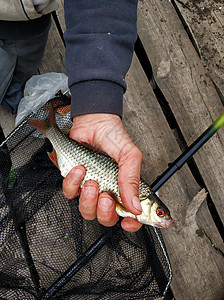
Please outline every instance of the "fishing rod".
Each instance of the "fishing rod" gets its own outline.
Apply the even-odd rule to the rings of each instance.
[[[199,136],[173,163],[172,162],[169,166],[150,186],[155,193],[170,177],[174,175],[176,171],[180,169],[201,147],[221,128],[224,124],[224,112],[220,117]]]
[[[224,124],[224,113],[210,126],[172,163],[169,166],[150,186],[154,192],[158,191],[161,186],[172,176],[209,140]],[[45,293],[41,300],[51,299],[65,284],[69,282],[72,277],[98,252],[98,250],[102,248],[114,233],[121,229],[121,218],[114,227],[108,228],[107,232],[100,237],[90,248],[65,271],[60,277]]]

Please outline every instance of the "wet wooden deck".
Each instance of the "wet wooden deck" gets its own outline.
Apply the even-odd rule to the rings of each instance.
[[[138,30],[139,38],[136,44],[135,53],[131,67],[126,78],[128,86],[128,90],[125,95],[124,108],[124,125],[132,138],[143,153],[142,177],[150,184],[167,168],[168,164],[175,160],[185,148],[189,145],[224,112],[223,100],[224,96],[224,49],[223,40],[224,6],[221,1],[165,0],[139,0]],[[186,165],[173,176],[159,191],[160,197],[170,209],[176,224],[168,230],[162,230],[173,271],[173,279],[167,299],[195,299],[220,300],[224,298],[224,247],[223,243],[224,205],[224,127],[194,156],[190,164]],[[39,69],[39,73],[52,72],[62,72],[66,73],[64,65],[65,48],[58,27],[53,19],[52,26],[45,55]],[[63,6],[57,13],[59,27],[64,31]],[[10,122],[3,121],[1,110],[0,121],[5,131],[9,132],[11,127],[7,128]]]

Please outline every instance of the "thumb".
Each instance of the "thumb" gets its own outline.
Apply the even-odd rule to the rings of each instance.
[[[133,148],[127,153],[123,152],[120,158],[119,163],[118,182],[121,199],[124,205],[131,213],[136,214],[140,214],[142,211],[141,205],[139,199],[139,188],[140,174],[142,159],[142,154],[140,150],[133,144]]]

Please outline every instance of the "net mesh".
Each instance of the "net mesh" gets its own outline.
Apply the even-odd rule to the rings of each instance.
[[[52,151],[50,143],[25,120],[14,131],[0,146],[0,299],[40,299],[54,282],[101,236],[106,233],[108,229],[99,224],[96,220],[86,221],[81,217],[78,207],[78,197],[70,201],[64,197],[62,191],[62,177],[59,170],[52,164],[47,155],[47,151]],[[171,277],[170,265],[160,231],[148,226],[144,226],[136,233],[129,233],[122,230],[116,230],[110,238],[91,260],[84,264],[80,270],[61,288],[57,290],[53,298],[58,299],[154,299],[164,296],[170,283]],[[57,114],[57,122],[61,130],[68,133],[71,125],[69,114],[63,115]],[[48,111],[45,107],[40,109],[33,117],[43,120],[47,119]],[[65,98],[63,103],[67,105],[69,100]]]

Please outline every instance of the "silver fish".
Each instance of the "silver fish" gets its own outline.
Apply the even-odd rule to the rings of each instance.
[[[135,215],[129,212],[123,205],[119,194],[118,179],[118,164],[109,156],[93,149],[68,137],[60,131],[56,124],[55,115],[53,106],[51,106],[47,122],[33,119],[29,119],[29,123],[44,134],[50,141],[53,147],[53,152],[48,154],[53,163],[59,168],[63,177],[67,175],[73,167],[81,165],[85,167],[86,171],[86,174],[81,186],[88,180],[95,180],[99,185],[99,193],[106,191],[112,194],[116,200],[116,210],[117,214],[123,217],[130,217],[136,219],[141,223],[162,228],[169,228],[173,223],[169,210],[155,194],[147,184],[146,182],[141,179],[139,183],[139,197],[142,209],[142,213],[139,215]]]

